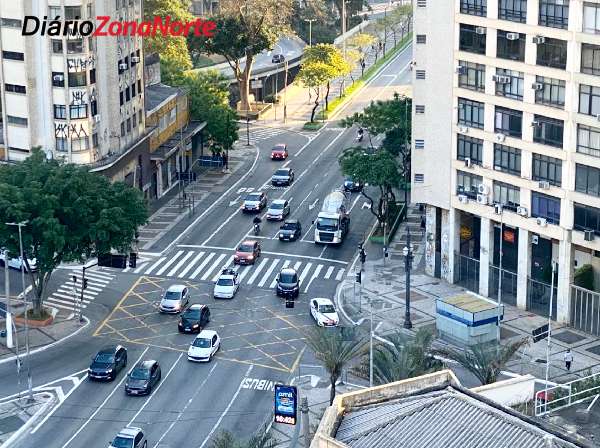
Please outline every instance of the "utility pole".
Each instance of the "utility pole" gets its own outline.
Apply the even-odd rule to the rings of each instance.
[[[285,124],[287,120],[287,100],[286,102],[287,96],[287,90],[288,70],[288,62],[286,59],[284,62],[285,75],[284,76],[284,94],[283,119]]]
[[[316,20],[314,19],[304,19],[306,20],[304,21],[309,23],[309,47],[312,47],[312,22]]]
[[[370,305],[370,342],[369,365],[369,384],[372,389],[373,385],[373,301],[371,298]]]
[[[545,389],[544,399],[545,405],[545,411],[547,410],[548,394],[548,388],[549,374],[550,362],[551,340],[551,332],[552,314],[554,295],[554,283],[556,268],[556,262],[552,261],[551,260],[552,268],[551,291],[549,307],[548,322],[547,346],[546,355]]]
[[[5,287],[6,307],[6,324],[7,344],[7,348],[13,348],[12,329],[12,318],[10,304],[10,290],[9,283],[10,279],[9,274],[9,261],[8,250],[6,250],[4,254]]]
[[[301,407],[302,421],[304,437],[304,446],[307,448],[310,446],[310,427],[309,410],[307,397],[303,397],[301,403]]]
[[[498,299],[497,322],[497,340],[499,345],[501,341],[501,334],[502,294],[502,272],[503,250],[503,204],[497,204],[496,207],[499,207],[501,222],[500,220],[499,245],[499,268],[498,291]]]
[[[405,257],[406,283],[405,302],[405,313],[404,328],[411,329],[412,325],[410,313],[410,277],[412,261],[413,257],[412,246],[410,236],[410,231],[407,226],[407,244],[403,250],[403,254]]]
[[[87,280],[85,276],[86,268],[86,266],[83,266],[82,271],[82,280],[80,297],[79,304],[78,312],[79,322],[82,323],[84,322],[82,315],[82,311],[84,295],[84,291],[87,287]]]

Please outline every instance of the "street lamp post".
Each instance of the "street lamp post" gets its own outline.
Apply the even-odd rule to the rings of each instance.
[[[304,21],[309,23],[309,47],[312,47],[312,22],[316,21],[314,20],[316,19],[305,19]]]
[[[499,344],[501,340],[501,334],[502,294],[502,272],[503,250],[503,204],[496,204],[497,212],[500,211],[500,217],[499,248],[499,253],[498,294],[497,321],[497,340]]]
[[[403,249],[403,254],[405,258],[406,283],[405,314],[405,318],[403,327],[407,329],[411,329],[412,325],[410,313],[410,274],[412,265],[413,257],[413,248],[411,242],[410,230],[407,226],[407,245]]]
[[[370,357],[369,366],[369,384],[372,389],[373,385],[373,300],[371,300],[370,305],[370,352],[369,359]]]

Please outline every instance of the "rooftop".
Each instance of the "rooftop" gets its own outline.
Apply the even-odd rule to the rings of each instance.
[[[161,83],[147,86],[145,92],[145,109],[147,114],[151,114],[161,105],[172,97],[175,97],[184,93],[183,89],[169,86]]]

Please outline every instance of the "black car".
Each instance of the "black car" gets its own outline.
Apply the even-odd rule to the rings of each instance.
[[[282,54],[274,54],[272,57],[272,63],[283,63],[285,60],[285,56]]]
[[[127,349],[119,345],[114,346],[109,346],[102,349],[92,358],[92,362],[88,370],[88,377],[92,380],[106,380],[111,381],[115,379],[119,371],[125,368],[127,364]]]
[[[127,379],[125,383],[125,391],[127,395],[147,395],[151,393],[153,388],[161,379],[161,371],[159,363],[154,360],[139,361],[131,372],[127,375]]]
[[[344,184],[344,190],[346,191],[355,192],[359,192],[363,189],[363,185],[359,182],[353,180],[353,179],[349,177],[345,179]]]
[[[179,332],[185,333],[200,332],[209,321],[210,319],[210,311],[207,305],[198,304],[194,304],[187,308],[181,316],[178,325]]]
[[[273,186],[283,185],[290,186],[293,181],[295,176],[293,170],[290,168],[281,168],[276,171],[272,176],[271,181]]]
[[[277,276],[276,281],[276,292],[277,296],[296,298],[299,296],[299,288],[300,284],[298,274],[294,269],[290,268],[283,268]]]
[[[294,241],[300,238],[301,234],[301,223],[297,220],[286,220],[280,228],[278,236],[280,241]]]

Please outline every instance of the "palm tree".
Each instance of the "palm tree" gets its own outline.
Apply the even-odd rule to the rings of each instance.
[[[501,371],[516,352],[522,347],[528,343],[528,339],[522,339],[505,345],[501,345],[496,342],[491,342],[478,344],[471,346],[466,349],[444,348],[435,350],[435,353],[455,361],[478,378],[482,385],[494,383],[497,379]]]
[[[223,430],[215,436],[212,442],[211,448],[271,448],[275,447],[275,441],[269,433],[267,433],[267,426],[265,426],[259,430],[246,442],[239,442],[231,432],[226,430]]]
[[[316,358],[321,361],[329,376],[331,385],[330,398],[330,405],[332,405],[336,392],[336,383],[340,376],[344,367],[363,353],[365,349],[364,340],[352,338],[348,341],[343,337],[341,327],[331,328],[324,328],[318,327],[306,334],[306,345],[313,351]]]

